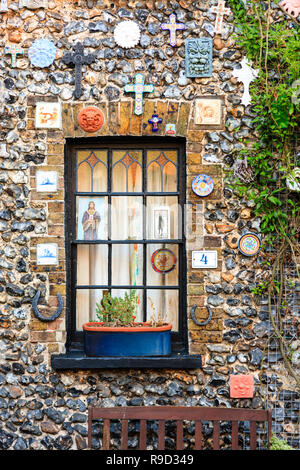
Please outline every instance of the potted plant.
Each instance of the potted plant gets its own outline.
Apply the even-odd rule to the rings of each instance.
[[[99,321],[93,322],[83,323],[85,352],[87,356],[166,356],[171,354],[171,333],[172,325],[164,320],[160,315],[155,320],[154,316],[147,322],[135,322],[138,303],[138,296],[135,290],[131,290],[129,294],[126,292],[124,298],[118,297],[112,297],[109,292],[105,292],[101,303],[96,303],[96,315]]]

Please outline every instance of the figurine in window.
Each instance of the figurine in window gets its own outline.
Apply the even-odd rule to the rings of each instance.
[[[82,220],[82,224],[84,233],[84,240],[97,240],[98,238],[98,230],[99,224],[101,219],[99,214],[96,210],[94,201],[90,201],[88,207],[88,209],[84,212]]]

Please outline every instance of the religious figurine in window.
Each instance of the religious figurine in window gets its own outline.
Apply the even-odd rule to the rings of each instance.
[[[95,205],[94,201],[90,201],[88,205],[88,210],[84,211],[82,219],[82,223],[84,234],[84,240],[97,240],[98,238],[98,229],[101,219],[99,212],[96,211]]]

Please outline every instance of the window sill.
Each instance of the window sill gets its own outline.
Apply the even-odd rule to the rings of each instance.
[[[80,351],[75,352],[69,352],[65,354],[52,355],[51,360],[51,367],[58,370],[65,369],[79,370],[88,369],[138,369],[142,368],[157,369],[194,369],[202,367],[202,360],[200,355],[193,355],[174,353],[170,356],[148,357],[89,357]]]

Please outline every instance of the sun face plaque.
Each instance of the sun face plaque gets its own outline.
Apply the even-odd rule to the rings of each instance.
[[[230,378],[230,397],[233,398],[252,398],[254,394],[254,384],[253,375],[231,375]]]
[[[98,131],[102,126],[104,122],[104,115],[102,111],[98,108],[96,107],[86,107],[79,113],[78,120],[79,126],[86,132],[92,133]]]
[[[186,69],[186,77],[196,78],[209,77],[212,75],[212,38],[202,37],[204,38],[197,38],[187,39],[185,44],[186,52],[186,57],[185,61]]]

